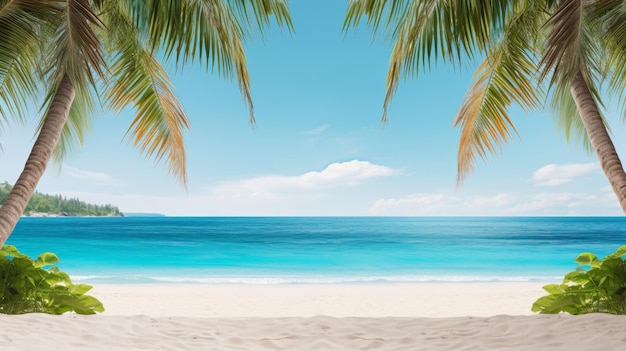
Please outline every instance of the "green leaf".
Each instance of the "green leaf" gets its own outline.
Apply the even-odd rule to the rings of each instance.
[[[55,304],[71,307],[73,311],[79,314],[94,314],[97,312],[103,312],[104,308],[101,302],[95,298],[89,296],[81,295],[83,296],[73,295],[64,295],[62,296],[57,296],[55,299]]]
[[[82,295],[86,293],[92,289],[92,286],[91,286],[87,284],[74,284],[69,287],[69,292],[73,294]]]
[[[563,280],[564,284],[550,284],[543,287],[549,294],[540,298],[532,305],[532,311],[543,313],[557,313],[564,312],[572,314],[581,314],[595,312],[626,315],[626,278],[625,263],[622,258],[624,245],[615,252],[606,256],[603,260],[599,260],[594,254],[588,252],[580,254],[575,261],[581,265],[592,266],[587,270],[580,267],[575,271],[566,274]]]
[[[571,272],[565,275],[563,282],[565,283],[570,282],[582,285],[586,284],[589,280],[589,277],[586,272],[582,272],[574,271],[576,272]]]
[[[6,245],[0,251],[0,275],[4,280],[0,287],[0,313],[11,314],[18,314],[38,312],[54,314],[60,314],[68,312],[73,312],[81,314],[92,314],[104,311],[104,307],[100,301],[93,297],[84,294],[92,288],[86,284],[72,284],[70,277],[53,265],[60,260],[55,254],[48,252],[42,254],[34,261],[27,256],[21,253],[13,246]]]
[[[11,245],[4,245],[0,251],[0,253],[4,256],[10,256],[14,258],[21,257],[25,257],[27,258],[28,256],[19,252],[15,246]]]
[[[64,272],[60,271],[56,272],[48,272],[50,273],[49,277],[53,277],[53,279],[58,279],[59,282],[70,283],[71,283],[71,280],[68,274]]]
[[[563,311],[563,309],[570,306],[574,304],[574,301],[571,297],[562,295],[563,296],[549,295],[541,298],[536,301],[533,305],[531,309],[534,312],[539,312],[543,314],[555,314]]]
[[[617,249],[616,252],[608,256],[612,257],[613,256],[621,258],[626,255],[626,245],[624,245]]]
[[[566,291],[567,285],[563,284],[550,284],[543,286],[543,288],[548,293],[556,295],[564,293]]]
[[[34,266],[38,268],[55,264],[59,262],[59,259],[54,253],[48,252],[41,254],[34,263]]]
[[[584,252],[586,253],[581,253],[574,261],[580,265],[586,266],[590,265],[593,261],[597,260],[597,256],[592,253],[588,252]]]

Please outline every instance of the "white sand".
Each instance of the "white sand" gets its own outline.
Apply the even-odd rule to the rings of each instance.
[[[203,317],[306,317],[320,315],[339,317],[431,317],[486,316],[499,314],[520,315],[530,315],[532,303],[539,297],[545,295],[542,287],[545,283],[426,283],[420,284],[269,285],[99,285],[94,287],[90,294],[100,299],[106,307],[105,315],[132,315],[143,314],[155,317],[168,316]]]
[[[35,314],[19,316],[0,316],[0,350],[261,350],[537,350],[626,350],[626,317],[597,314],[581,316],[557,315],[528,315],[531,302],[543,294],[539,284],[414,284],[398,285],[383,285],[269,286],[175,286],[153,285],[138,286],[106,285],[96,287],[91,293],[102,300],[108,308],[104,315],[80,316],[69,314],[58,316]],[[492,317],[475,316],[496,315]]]

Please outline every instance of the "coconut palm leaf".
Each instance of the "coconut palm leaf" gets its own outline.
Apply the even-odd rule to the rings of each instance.
[[[468,172],[473,169],[476,156],[484,158],[488,154],[497,152],[510,137],[514,129],[507,111],[513,101],[526,108],[537,104],[543,81],[549,77],[547,94],[556,112],[557,123],[565,130],[567,140],[575,137],[594,149],[602,167],[626,214],[626,176],[609,134],[607,124],[599,108],[603,106],[599,93],[606,78],[626,109],[626,7],[623,0],[529,0],[525,1],[417,0],[351,0],[343,27],[357,26],[363,16],[367,16],[367,25],[373,27],[375,34],[381,25],[388,30],[394,43],[387,80],[387,93],[383,107],[383,121],[385,121],[388,105],[394,94],[401,74],[415,78],[420,69],[429,68],[432,62],[441,61],[457,64],[463,60],[472,61],[478,53],[486,56],[466,97],[455,122],[462,129],[459,155],[458,182],[462,181]],[[532,8],[530,21],[521,21],[518,30],[513,27],[525,8]],[[539,74],[536,80],[533,73],[535,69]],[[540,59],[534,60],[539,51]],[[532,33],[527,38],[525,32]]]
[[[73,102],[70,108],[67,120],[63,127],[59,141],[52,155],[54,161],[60,164],[66,157],[79,149],[84,143],[86,133],[91,131],[92,116],[96,110],[96,104],[94,100],[94,92],[88,89],[76,89]],[[54,89],[50,89],[48,95],[45,100],[43,114],[46,116],[56,92]],[[44,119],[41,119],[37,129],[38,133],[43,126]]]
[[[231,45],[237,42],[243,43],[252,30],[262,33],[269,26],[271,17],[275,19],[278,24],[293,29],[286,0],[206,0],[160,1],[148,0],[143,4],[136,4],[128,7],[131,11],[140,28],[148,28],[153,48],[160,48],[168,55],[174,55],[176,59],[185,63],[197,60],[208,64],[218,73],[230,74],[235,63]],[[226,35],[234,35],[227,39]]]
[[[595,72],[600,71],[597,63],[602,61],[598,58],[600,50],[597,44],[600,36],[597,26],[585,20],[585,16],[590,16],[591,6],[588,2],[581,0],[562,0],[556,10],[547,22],[547,26],[550,30],[540,64],[542,68],[540,78],[543,79],[551,73],[551,86],[558,89],[563,88],[568,89],[577,72],[581,72],[587,83],[591,84],[592,90],[597,99],[597,89],[594,83],[596,79]]]
[[[42,105],[43,116],[47,116],[60,83],[64,76],[68,76],[75,90],[74,101],[70,108],[67,122],[63,127],[58,143],[54,150],[53,157],[55,161],[61,162],[66,155],[82,145],[85,133],[90,127],[90,117],[94,113],[95,105],[93,98],[97,79],[106,80],[105,73],[106,66],[102,52],[101,44],[96,32],[97,28],[103,27],[103,24],[92,10],[88,1],[84,0],[68,0],[62,3],[60,16],[49,23],[56,26],[51,39],[44,43],[45,51],[44,62],[51,63],[44,75],[47,82],[46,97]],[[45,121],[41,119],[36,134],[40,132]]]
[[[250,78],[247,66],[247,59],[243,45],[250,30],[255,29],[261,32],[269,25],[271,17],[275,18],[278,24],[292,28],[286,0],[258,0],[250,1],[238,0],[234,1],[216,0],[152,1],[148,0],[143,4],[134,4],[128,7],[132,16],[139,24],[139,28],[147,28],[152,49],[161,48],[166,58],[174,57],[177,63],[185,64],[197,60],[216,73],[229,78],[235,77],[243,97],[250,109],[250,122],[254,123],[254,111],[250,88]]]
[[[410,1],[392,0],[354,0],[349,3],[343,30],[351,26],[356,26],[362,16],[367,16],[367,24],[372,27],[375,35],[382,24],[394,43],[387,78],[387,91],[383,107],[382,123],[387,121],[388,108],[395,94],[401,76],[417,78],[421,69],[429,69],[438,60],[458,65],[464,56],[472,57],[478,53],[486,53],[492,43],[492,36],[496,35],[507,11],[511,5],[509,1],[499,0],[472,1],[468,0],[414,0]]]
[[[136,116],[126,134],[130,141],[142,151],[147,157],[154,157],[157,163],[165,157],[169,172],[175,176],[182,184],[186,186],[186,162],[182,132],[190,127],[190,123],[182,107],[174,95],[168,75],[148,49],[141,51],[137,50],[134,57],[130,57],[126,54],[121,54],[110,69],[115,77],[115,82],[111,92],[110,100],[112,108],[118,112],[131,103],[135,108]],[[136,70],[130,73],[121,71],[132,66]]]
[[[185,157],[182,133],[190,124],[173,91],[170,80],[157,58],[174,58],[179,66],[197,60],[223,76],[236,77],[245,99],[249,105],[253,122],[249,76],[243,44],[250,33],[263,31],[274,17],[279,25],[291,26],[286,0],[123,0],[115,1],[93,0],[0,0],[0,64],[4,71],[0,72],[0,103],[16,103],[8,108],[15,110],[26,106],[22,95],[30,95],[38,84],[44,87],[43,119],[35,142],[22,173],[0,210],[0,245],[10,235],[53,154],[56,159],[62,158],[83,140],[99,91],[104,90],[107,106],[118,112],[130,104],[135,108],[136,116],[125,136],[148,157],[154,157],[157,162],[165,158],[169,169],[182,183],[186,184]],[[22,33],[29,45],[36,43],[38,48],[18,45]],[[33,58],[37,58],[43,68],[40,73]],[[110,69],[105,63],[105,57],[112,63]],[[54,9],[39,8],[41,3]]]
[[[0,122],[7,122],[11,119],[23,120],[25,110],[36,94],[40,54],[39,35],[43,28],[40,20],[54,18],[60,10],[55,2],[31,0],[21,0],[7,1],[0,1],[0,32],[4,38],[0,43]],[[0,123],[0,129],[3,123]]]
[[[56,32],[52,53],[53,63],[50,68],[49,73],[55,83],[51,87],[55,87],[66,73],[76,89],[89,89],[96,88],[96,78],[106,79],[105,74],[105,64],[100,41],[96,33],[96,28],[105,26],[93,11],[88,0],[67,0],[64,5],[62,18]]]
[[[608,91],[614,95],[620,103],[623,109],[622,118],[626,118],[626,7],[622,1],[614,0],[604,0],[598,2],[597,12],[595,14],[603,25],[602,29],[604,41],[608,48],[607,68],[603,70],[612,73],[609,82],[609,87]]]
[[[600,67],[604,61],[600,54],[602,50],[599,45],[601,41],[596,38],[602,37],[601,28],[594,18],[600,10],[590,3],[580,0],[563,0],[558,5],[555,11],[547,22],[549,32],[540,64],[541,68],[540,80],[551,74],[550,87],[552,91],[551,106],[555,112],[554,116],[559,127],[563,129],[567,141],[573,140],[581,143],[586,151],[593,151],[577,107],[571,95],[570,86],[577,73],[581,73],[597,105],[604,106],[599,93],[601,82],[600,72],[604,70]],[[608,130],[607,122],[602,115],[604,124]]]
[[[293,30],[293,25],[289,14],[288,1],[284,0],[236,0],[234,3],[234,8],[239,14],[237,17],[241,23],[256,23],[256,28],[261,34],[271,23],[272,17],[280,27],[287,27],[288,30]],[[250,19],[254,16],[254,20]]]
[[[515,103],[527,111],[532,110],[539,106],[545,97],[541,87],[535,87],[536,69],[536,53],[532,45],[539,40],[539,32],[528,28],[538,28],[537,24],[543,21],[544,15],[541,7],[535,2],[528,2],[521,6],[517,7],[506,25],[502,36],[475,73],[475,79],[466,95],[454,122],[455,126],[461,128],[458,158],[457,184],[461,184],[467,175],[474,170],[476,157],[481,157],[484,161],[488,155],[496,153],[509,139],[512,135],[517,133],[508,113],[510,106]]]
[[[553,117],[558,127],[563,131],[566,142],[570,142],[580,144],[586,152],[593,152],[585,127],[581,118],[576,104],[571,94],[571,92],[565,89],[555,89],[551,95],[550,103],[551,107],[555,113]],[[601,114],[605,127],[610,131],[610,127],[603,114]]]
[[[122,12],[113,14],[111,20],[119,31],[125,35],[124,41],[117,40],[110,44],[112,49],[110,70],[113,80],[107,92],[109,106],[115,111],[120,112],[127,106],[132,105],[137,113],[128,130],[126,136],[133,145],[138,147],[148,157],[153,157],[158,164],[165,157],[168,169],[182,184],[186,186],[186,160],[182,132],[190,127],[190,123],[181,105],[174,94],[169,77],[154,55],[148,43],[142,40],[138,31],[133,27],[129,17],[125,17]]]

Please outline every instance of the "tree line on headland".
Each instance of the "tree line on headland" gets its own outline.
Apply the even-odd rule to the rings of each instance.
[[[41,193],[36,191],[31,198],[24,212],[25,215],[32,216],[48,216],[52,215],[63,216],[124,216],[117,207],[110,204],[102,205],[90,204],[75,198],[69,198],[59,195],[50,195]],[[0,184],[0,206],[5,200],[13,187],[6,181]]]

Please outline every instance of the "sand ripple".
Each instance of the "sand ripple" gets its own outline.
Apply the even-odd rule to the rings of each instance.
[[[275,350],[412,350],[626,350],[626,316],[614,316],[599,314],[580,316],[561,315],[509,316],[442,318],[340,318],[321,316],[306,318],[199,318],[132,316],[84,316],[70,315],[56,316],[33,314],[20,316],[0,316],[0,350],[43,350],[241,350],[252,351]]]

